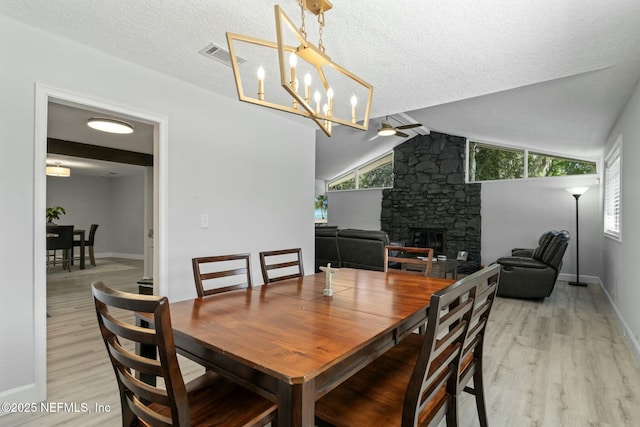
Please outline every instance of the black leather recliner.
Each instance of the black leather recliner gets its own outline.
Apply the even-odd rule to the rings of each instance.
[[[559,231],[554,230],[544,233],[539,240],[539,246],[535,249],[512,249],[512,256],[499,258],[496,262],[501,265],[501,270],[497,295],[505,297],[533,299],[549,297],[554,287],[562,264],[563,257],[569,242],[569,234],[567,230]]]

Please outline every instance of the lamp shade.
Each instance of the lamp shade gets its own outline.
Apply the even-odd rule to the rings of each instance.
[[[585,193],[589,188],[590,187],[572,187],[570,188],[566,188],[565,190],[571,194],[574,195],[581,195]]]
[[[109,118],[92,118],[87,121],[88,126],[94,129],[101,131],[110,133],[123,134],[128,134],[133,133],[134,129],[133,125],[127,122],[121,120]]]

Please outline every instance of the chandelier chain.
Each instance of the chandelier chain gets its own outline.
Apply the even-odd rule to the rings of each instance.
[[[307,34],[305,24],[305,12],[306,6],[305,8],[304,0],[298,0],[299,5],[301,9],[301,23],[300,32],[305,40],[307,40]]]
[[[319,40],[318,47],[323,54],[325,52],[325,48],[324,48],[322,36],[323,36],[323,30],[325,23],[325,21],[324,12],[322,12],[318,14],[319,34]]]

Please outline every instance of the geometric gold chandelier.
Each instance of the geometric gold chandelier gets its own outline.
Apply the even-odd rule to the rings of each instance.
[[[275,5],[276,43],[234,33],[227,33],[227,39],[239,100],[246,102],[303,116],[312,119],[327,135],[331,136],[332,122],[362,130],[367,130],[373,93],[373,87],[357,76],[337,64],[326,54],[322,39],[325,22],[324,12],[333,7],[328,0],[297,0],[301,10],[301,25],[299,29],[282,10],[279,5]],[[305,20],[306,10],[317,16],[319,39],[317,46],[308,41]],[[250,57],[253,63],[240,65],[241,57]],[[244,49],[245,55],[238,54],[239,49]]]

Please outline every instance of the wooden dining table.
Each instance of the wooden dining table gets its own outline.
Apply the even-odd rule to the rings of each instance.
[[[239,290],[170,304],[170,309],[177,352],[278,403],[278,426],[314,426],[315,401],[392,347],[426,321],[431,295],[455,281],[447,279],[343,268],[335,273],[332,280],[333,296],[324,296],[325,272],[282,281],[246,290]]]

